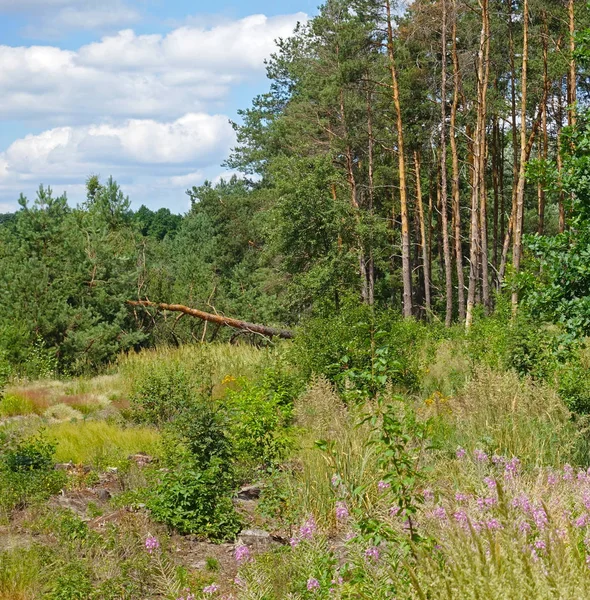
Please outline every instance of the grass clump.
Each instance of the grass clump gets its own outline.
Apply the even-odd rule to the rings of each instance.
[[[16,416],[36,414],[37,412],[35,405],[29,398],[21,396],[17,394],[7,393],[0,398],[0,417],[12,417]]]
[[[125,427],[111,422],[101,421],[86,421],[77,423],[66,422],[50,426],[47,434],[57,441],[55,457],[58,462],[68,462],[103,467],[115,464],[126,459],[130,455],[142,452],[152,455],[158,455],[160,435],[155,428],[131,426]]]

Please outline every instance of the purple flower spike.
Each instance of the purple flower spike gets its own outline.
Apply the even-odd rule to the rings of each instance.
[[[456,451],[456,458],[458,459],[462,459],[466,456],[466,452],[464,448],[458,447]]]
[[[474,457],[476,461],[481,462],[487,462],[488,460],[488,456],[484,451],[480,449],[476,449],[474,452]]]
[[[382,480],[378,482],[378,488],[380,492],[383,492],[391,487],[390,483],[389,483]]]
[[[374,546],[367,548],[365,551],[365,557],[370,560],[377,562],[379,559],[380,554],[379,549],[375,546]]]
[[[149,554],[150,553],[151,554],[160,547],[160,545],[158,541],[155,537],[149,535],[145,542],[145,546]]]
[[[340,501],[336,503],[336,516],[337,520],[342,521],[346,520],[349,516],[349,512],[347,506],[345,502]]]
[[[309,578],[307,582],[307,590],[311,592],[314,592],[320,589],[320,584],[318,580],[314,578]]]
[[[250,560],[250,552],[248,546],[244,545],[241,545],[236,547],[234,555],[235,559],[237,563],[241,564]]]
[[[203,593],[208,595],[212,595],[219,591],[219,586],[214,583],[210,585],[203,588]]]

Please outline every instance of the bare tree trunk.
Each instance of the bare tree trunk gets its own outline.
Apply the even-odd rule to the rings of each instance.
[[[499,174],[500,168],[499,164],[500,160],[499,143],[499,124],[498,115],[494,113],[492,125],[492,139],[491,143],[492,149],[492,175],[493,197],[493,229],[492,252],[492,259],[495,270],[498,266],[498,243],[499,221]]]
[[[412,275],[410,251],[410,240],[407,195],[403,129],[399,91],[394,52],[394,44],[390,0],[386,0],[387,33],[388,37],[387,41],[389,62],[391,74],[393,91],[393,100],[397,115],[396,125],[398,140],[398,154],[400,197],[402,252],[403,303],[403,314],[405,318],[411,317],[413,312],[412,299]]]
[[[485,159],[480,155],[485,148],[482,143],[483,132],[481,128],[485,128],[485,114],[483,119],[481,114],[485,109],[485,96],[484,83],[486,66],[485,61],[488,29],[487,20],[487,0],[482,0],[481,4],[482,12],[482,20],[477,65],[477,100],[478,106],[477,111],[476,128],[473,141],[473,160],[471,206],[471,218],[470,239],[471,243],[470,254],[470,269],[465,326],[469,329],[473,320],[473,314],[476,298],[476,290],[478,275],[478,263],[480,256],[480,201],[482,176],[481,171]]]
[[[442,56],[441,81],[441,133],[440,137],[441,149],[441,207],[444,265],[445,269],[446,307],[445,325],[450,328],[453,315],[453,296],[452,263],[449,240],[448,223],[447,175],[446,109],[447,73],[447,15],[446,0],[442,0],[442,46],[441,50]]]
[[[206,322],[211,322],[221,326],[226,326],[248,332],[255,333],[271,337],[278,337],[286,339],[290,339],[294,337],[294,333],[291,331],[247,322],[215,314],[208,313],[181,305],[176,304],[158,303],[147,301],[130,301],[125,304],[136,307],[153,307],[161,310],[179,312],[204,320]]]
[[[423,203],[422,198],[421,177],[420,168],[420,156],[418,152],[414,150],[414,156],[416,183],[416,192],[418,213],[423,267],[424,292],[425,298],[425,306],[428,318],[432,313],[430,273],[430,259],[426,232]]]
[[[453,21],[452,36],[453,40],[452,49],[454,90],[450,121],[450,139],[452,159],[452,196],[455,252],[457,273],[458,299],[458,314],[460,322],[465,320],[465,283],[463,267],[460,203],[460,176],[457,143],[456,121],[459,99],[459,80],[460,76],[457,52],[456,1],[453,0]]]
[[[519,274],[522,254],[522,236],[524,209],[525,169],[527,160],[526,151],[526,143],[527,135],[526,126],[528,53],[528,0],[523,0],[523,46],[522,55],[521,92],[521,121],[520,140],[521,148],[519,177],[518,181],[516,213],[514,228],[513,253],[513,268],[515,276]],[[518,307],[518,291],[515,285],[512,294],[512,310],[514,316]]]

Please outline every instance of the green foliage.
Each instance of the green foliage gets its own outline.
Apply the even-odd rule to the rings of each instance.
[[[156,366],[136,382],[130,398],[134,416],[138,421],[160,425],[173,419],[192,407],[200,399],[207,396],[210,391],[210,381],[206,367],[201,373],[189,372],[179,364],[166,362]],[[199,375],[203,376],[200,382]]]
[[[30,504],[46,500],[53,494],[57,493],[65,485],[67,477],[63,471],[57,471],[53,469],[54,461],[55,446],[40,434],[34,437],[22,439],[7,438],[3,444],[0,467],[0,507],[8,513],[17,508],[22,508]]]
[[[293,400],[298,390],[294,380],[274,369],[257,381],[241,381],[237,390],[230,390],[222,403],[229,414],[230,426],[230,434],[238,461],[253,467],[270,467],[286,457],[286,454],[292,443],[289,430],[292,418],[292,408]]]
[[[375,396],[378,391],[383,390],[388,381],[407,390],[416,390],[420,379],[422,347],[436,331],[429,332],[425,325],[414,321],[402,321],[388,312],[378,313],[367,307],[353,305],[329,317],[320,317],[310,320],[301,330],[295,341],[293,360],[309,378],[312,373],[325,375],[342,390],[348,390],[352,395]]]

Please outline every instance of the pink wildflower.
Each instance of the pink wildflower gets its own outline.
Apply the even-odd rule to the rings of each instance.
[[[317,526],[314,517],[310,516],[306,522],[300,527],[299,531],[299,535],[301,539],[305,539],[307,540],[312,539],[317,530]]]
[[[480,449],[476,449],[474,452],[474,458],[479,462],[487,462],[488,460],[488,456],[484,451]]]
[[[320,584],[318,580],[314,578],[309,578],[307,582],[307,590],[311,592],[314,592],[320,589]]]
[[[383,492],[391,487],[391,484],[388,482],[382,480],[380,481],[379,481],[377,486],[380,492]]]
[[[209,595],[210,595],[214,594],[219,591],[219,587],[217,584],[213,583],[203,588],[203,593]]]
[[[147,550],[150,555],[152,553],[160,547],[160,545],[158,541],[155,537],[149,535],[145,542],[145,546]]]
[[[336,507],[335,511],[337,520],[342,521],[346,520],[349,516],[349,512],[347,506],[345,502],[340,501],[336,503]]]
[[[456,458],[458,459],[462,459],[466,456],[466,452],[464,448],[458,447],[456,451]]]
[[[236,547],[234,555],[236,562],[242,564],[240,563],[246,562],[250,560],[250,552],[248,546],[244,545],[241,545]]]
[[[379,559],[380,554],[379,549],[375,546],[374,546],[367,548],[365,551],[365,557],[370,560],[377,562]]]

